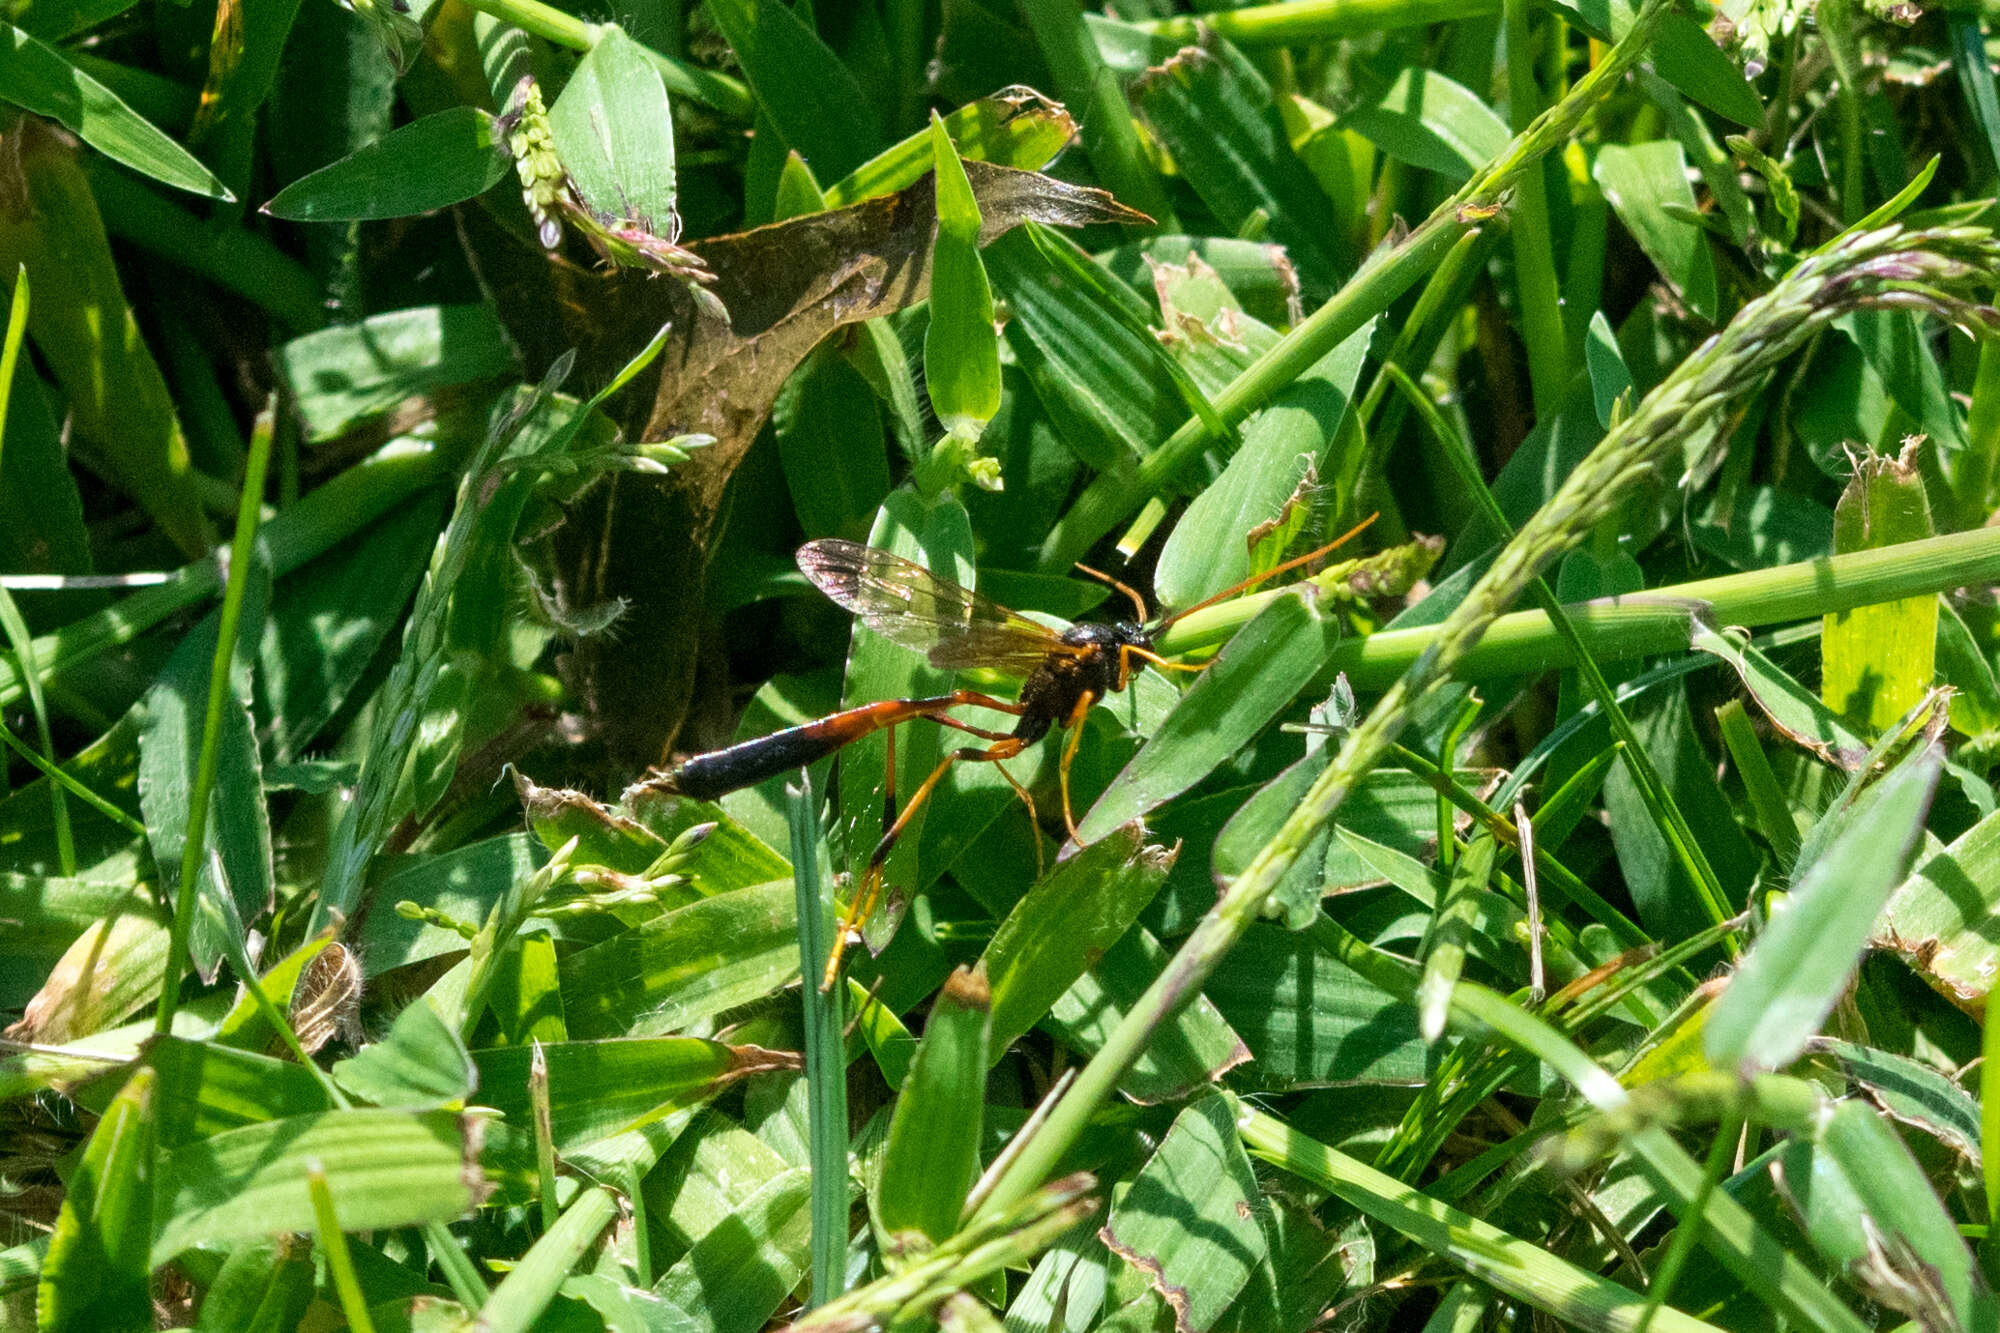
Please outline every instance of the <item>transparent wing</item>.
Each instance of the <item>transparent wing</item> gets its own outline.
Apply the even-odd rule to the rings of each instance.
[[[799,567],[819,589],[877,633],[925,654],[934,666],[950,668],[979,666],[1025,674],[1053,653],[1073,651],[1054,632],[911,561],[880,549],[835,538],[809,542],[796,553]]]

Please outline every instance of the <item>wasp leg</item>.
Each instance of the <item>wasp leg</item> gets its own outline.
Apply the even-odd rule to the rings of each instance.
[[[1164,658],[1147,649],[1131,645],[1121,647],[1121,673],[1130,676],[1129,658],[1135,656],[1148,662],[1160,669],[1198,673],[1207,669],[1211,662],[1191,663],[1175,662]]]
[[[1070,733],[1064,747],[1059,765],[1059,779],[1065,823],[1070,841],[1080,845],[1073,815],[1070,794],[1070,769],[1080,742],[1086,717],[1097,696],[1093,691],[1085,690],[1080,695],[1065,724]]]
[[[1026,743],[1010,735],[986,748],[962,747],[946,755],[911,797],[870,856],[855,895],[841,921],[821,981],[821,990],[830,990],[836,982],[847,945],[873,911],[881,896],[884,866],[898,839],[946,772],[956,761],[997,762],[1019,755]]]

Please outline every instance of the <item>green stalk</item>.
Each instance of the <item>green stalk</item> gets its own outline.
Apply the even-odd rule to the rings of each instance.
[[[689,97],[734,120],[749,122],[756,111],[749,89],[738,79],[686,63],[647,47],[646,53],[659,71],[670,95]],[[466,0],[469,7],[574,51],[588,51],[595,44],[601,28],[538,0]]]
[[[313,1207],[318,1233],[317,1240],[326,1258],[328,1270],[342,1311],[349,1327],[357,1333],[374,1333],[374,1326],[368,1312],[369,1307],[335,1210],[324,1166],[316,1157],[306,1161],[308,1192]]]
[[[135,837],[144,838],[147,832],[144,824],[100,796],[13,733],[4,723],[0,723],[0,743],[11,749],[36,768],[56,786],[75,796],[95,811]]]
[[[209,803],[220,761],[219,737],[224,709],[232,702],[231,668],[250,571],[273,435],[269,430],[257,432],[252,438],[229,564],[230,571],[221,609],[197,769],[190,797],[183,853],[174,892],[175,908],[155,1028],[161,1034],[171,1032],[187,953],[204,852]],[[255,984],[254,977],[245,977],[246,984]]]
[[[1698,613],[1714,623],[1754,628],[1820,618],[1822,613],[2000,581],[2000,529],[1981,529],[1766,569],[1679,584],[1620,598],[1564,605],[1581,642],[1602,662],[1688,649],[1691,617]],[[1577,662],[1542,610],[1500,615],[1457,665],[1456,678],[1470,680],[1573,667]],[[1342,642],[1334,653],[1327,671],[1345,671],[1356,690],[1383,690],[1429,652],[1442,633],[1441,626],[1389,630]],[[1176,656],[1224,642],[1274,594],[1258,593],[1209,609],[1173,626],[1156,647],[1165,655]],[[1312,582],[1337,583],[1337,570]]]
[[[1246,1106],[1239,1114],[1238,1131],[1248,1149],[1258,1157],[1325,1189],[1388,1229],[1413,1240],[1424,1252],[1444,1257],[1516,1301],[1559,1318],[1564,1327],[1634,1331],[1645,1305],[1636,1292],[1574,1265],[1539,1245],[1504,1231],[1303,1134],[1276,1116]],[[1716,1326],[1670,1308],[1655,1327],[1685,1333],[1714,1333]]]
[[[1864,135],[1860,98],[1860,54],[1855,39],[1852,0],[1829,0],[1815,8],[1819,29],[1824,39],[1839,83],[1836,95],[1842,160],[1841,204],[1843,221],[1851,225],[1866,213]]]
[[[1399,245],[1363,268],[1341,291],[1248,367],[1213,399],[1214,419],[1225,429],[1242,421],[1432,270],[1465,232],[1496,210],[1523,173],[1568,139],[1583,119],[1647,51],[1653,29],[1669,7],[1669,0],[1646,0],[1627,34],[1583,80],[1510,143],[1509,148],[1437,209]],[[1039,554],[1043,570],[1067,569],[1099,539],[1153,496],[1221,433],[1198,415],[1188,420],[1128,474],[1098,476],[1050,533]]]
[[[1784,790],[1764,753],[1741,699],[1732,698],[1715,710],[1720,736],[1741,778],[1758,828],[1769,842],[1783,872],[1789,873],[1799,851],[1800,833]]]
[[[1984,227],[1949,227],[1918,231],[1891,226],[1842,236],[1808,257],[1688,357],[1574,469],[1556,495],[1531,518],[1439,628],[1434,640],[1353,732],[1289,817],[1196,927],[1177,954],[1115,1029],[989,1195],[982,1216],[1015,1204],[1047,1176],[1162,1026],[1195,996],[1216,966],[1262,915],[1272,893],[1311,840],[1392,745],[1418,705],[1447,681],[1502,613],[1546,567],[1570,551],[1664,467],[1681,465],[1686,445],[1723,417],[1730,402],[1838,317],[1852,310],[1882,306],[1925,309],[1972,328],[1984,322],[1976,297],[1991,290],[2000,268],[2000,242]],[[1607,1082],[1618,1097],[1617,1083],[1593,1066],[1575,1075]]]
[[[835,932],[832,889],[822,881],[822,841],[819,824],[820,804],[808,770],[801,769],[797,785],[786,784],[786,803],[794,873],[801,967],[801,1015],[804,1032],[809,1131],[812,1288],[808,1308],[823,1306],[844,1294],[849,1243],[848,1154],[850,1141],[841,991],[822,991],[814,982],[824,970]]]
[[[1958,458],[1952,474],[1960,527],[1975,527],[1983,524],[1993,507],[1992,484],[2000,454],[2000,340],[1986,340],[1980,346],[1966,427],[1968,447]]]
[[[1561,403],[1568,379],[1566,338],[1560,303],[1560,286],[1555,267],[1545,173],[1539,166],[1522,174],[1512,201],[1510,235],[1523,340],[1527,353],[1535,418],[1547,420]],[[1539,107],[1541,94],[1536,82],[1528,0],[1505,0],[1504,6],[1511,127],[1518,133],[1526,128]]]
[[[596,1184],[579,1192],[555,1226],[544,1233],[492,1291],[480,1309],[476,1327],[489,1333],[525,1333],[537,1326],[555,1298],[562,1283],[577,1270],[581,1260],[618,1213],[617,1197],[608,1187]]]
[[[1198,23],[1244,48],[1299,45],[1405,27],[1459,20],[1496,13],[1501,7],[1499,0],[1283,0],[1235,9],[1212,9],[1198,16],[1161,19],[1134,25],[1155,34],[1181,41],[1194,41]]]
[[[1726,1113],[1710,1148],[1697,1194],[1684,1210],[1685,1220],[1673,1231],[1666,1256],[1657,1268],[1655,1278],[1648,1292],[1648,1303],[1641,1316],[1637,1333],[1646,1333],[1665,1304],[1700,1240],[1705,1209],[1716,1187],[1726,1178],[1731,1157],[1739,1141],[1745,1122],[1744,1112],[1738,1107]]]

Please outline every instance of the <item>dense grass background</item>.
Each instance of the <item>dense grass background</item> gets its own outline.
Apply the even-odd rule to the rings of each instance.
[[[15,0],[0,53],[0,266],[14,298],[0,349],[0,1007],[0,1294],[7,1324],[55,1329],[860,1329],[1819,1329],[1999,1327],[2000,1109],[1979,1022],[2000,963],[2000,530],[2000,247],[1993,226],[2000,105],[1982,5],[1322,0],[1190,12],[1169,0],[707,0],[393,2]],[[814,592],[792,560],[809,538],[866,540],[1051,624],[1131,613],[1080,561],[1183,609],[1374,517],[1324,561],[1171,622],[1149,667],[1081,724],[1068,840],[1052,740],[997,768],[952,766],[887,859],[888,898],[833,988],[815,984],[894,791],[905,802],[961,734],[921,720],[709,805],[674,797],[649,769],[853,704],[966,688],[1012,698],[1019,672],[939,669]]]

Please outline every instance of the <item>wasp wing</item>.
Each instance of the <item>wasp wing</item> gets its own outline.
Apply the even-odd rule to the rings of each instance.
[[[1053,653],[1074,651],[1052,631],[907,559],[881,549],[838,539],[823,539],[808,543],[797,552],[797,564],[815,586],[877,633],[924,654],[932,664],[943,668],[984,667],[1026,674]]]

